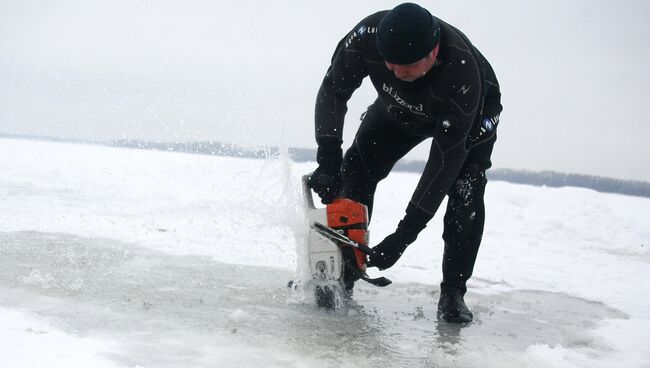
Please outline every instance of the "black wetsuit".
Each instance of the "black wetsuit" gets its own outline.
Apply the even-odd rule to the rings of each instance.
[[[395,163],[414,147],[427,138],[433,138],[428,161],[407,209],[407,213],[414,212],[427,221],[436,213],[446,194],[449,198],[444,224],[445,254],[443,264],[443,288],[458,290],[464,294],[466,281],[471,275],[483,231],[484,217],[483,195],[486,182],[485,172],[491,165],[490,157],[496,137],[496,128],[501,110],[499,85],[491,66],[480,53],[459,30],[442,21],[439,53],[433,68],[426,74],[412,82],[401,81],[388,69],[377,51],[375,38],[379,23],[387,11],[381,11],[364,19],[339,42],[318,94],[316,106],[316,138],[319,143],[335,141],[341,142],[344,119],[347,109],[347,101],[368,75],[378,93],[378,98],[367,110],[352,145],[345,155],[342,167],[342,195],[366,204],[371,212],[376,184],[388,175]]]

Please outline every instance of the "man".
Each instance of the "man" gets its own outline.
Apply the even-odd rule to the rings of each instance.
[[[376,184],[388,175],[395,163],[414,147],[427,138],[433,138],[428,161],[412,197],[406,208],[406,214],[394,232],[373,248],[376,253],[368,259],[368,266],[382,270],[392,267],[437,211],[446,194],[449,198],[444,221],[444,240],[443,277],[438,308],[438,318],[450,322],[469,322],[474,318],[463,300],[467,281],[471,276],[483,232],[485,172],[491,165],[490,157],[496,137],[496,128],[501,110],[499,85],[491,67],[482,55],[459,30],[432,15],[425,9],[415,4],[404,3],[389,11],[381,11],[367,17],[339,42],[317,97],[315,117],[318,167],[309,180],[309,184],[325,204],[340,196],[366,204],[371,215]],[[343,158],[341,149],[343,124],[347,101],[368,75],[378,93],[377,99],[367,110],[352,145]]]

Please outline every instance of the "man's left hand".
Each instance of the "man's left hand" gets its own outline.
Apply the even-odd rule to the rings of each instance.
[[[323,204],[329,204],[336,198],[339,196],[341,185],[341,175],[337,166],[329,172],[321,166],[309,177],[307,185],[318,194]]]

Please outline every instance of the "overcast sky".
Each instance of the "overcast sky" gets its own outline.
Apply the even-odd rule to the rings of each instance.
[[[314,148],[313,116],[315,96],[336,44],[362,17],[381,9],[393,8],[399,1],[316,1],[282,0],[273,2],[240,0],[227,4],[215,1],[126,0],[0,1],[0,133],[42,135],[99,140],[126,138],[172,141],[211,140],[250,145],[282,145]],[[647,111],[650,81],[650,47],[650,1],[557,0],[536,2],[515,0],[494,1],[420,1],[436,16],[462,29],[492,63],[502,87],[504,109],[493,159],[494,167],[571,172],[650,181],[650,145],[646,143],[650,130]],[[368,82],[352,97],[345,130],[345,145],[349,145],[358,125],[358,117],[375,98]],[[426,159],[428,141],[408,158]]]

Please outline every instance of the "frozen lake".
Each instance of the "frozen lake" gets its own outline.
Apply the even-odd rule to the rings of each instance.
[[[435,319],[440,280],[441,216],[437,216],[394,268],[382,273],[395,283],[383,289],[359,282],[348,313],[325,313],[304,302],[304,296],[285,287],[299,272],[306,228],[301,215],[300,176],[312,169],[312,164],[295,164],[285,159],[251,160],[67,144],[2,139],[0,149],[0,261],[0,361],[4,367],[301,367],[647,367],[650,361],[649,318],[649,276],[650,199],[598,193],[577,188],[540,188],[497,182],[488,184],[486,234],[466,299],[476,318],[469,326],[441,324]],[[371,245],[393,231],[402,214],[418,175],[401,173],[390,176],[378,191],[371,233]]]
[[[228,367],[249,367],[257,365],[284,367],[311,364],[323,366],[345,366],[434,367],[443,361],[478,364],[485,359],[502,359],[500,366],[519,366],[525,362],[518,358],[533,344],[586,348],[602,353],[610,349],[600,343],[591,330],[601,321],[608,318],[628,318],[625,314],[603,304],[560,293],[526,290],[514,290],[484,297],[468,296],[467,300],[474,310],[475,322],[465,327],[437,322],[436,315],[437,288],[417,283],[396,283],[383,290],[358,282],[353,304],[346,314],[320,311],[301,302],[301,294],[286,288],[285,281],[292,277],[292,272],[275,268],[224,264],[203,256],[175,256],[105,239],[84,238],[65,234],[28,232],[0,233],[0,279],[4,307],[27,309],[53,321],[54,326],[68,333],[81,336],[101,336],[110,340],[115,347],[106,357],[122,366],[170,366],[214,367],[216,361]]]

